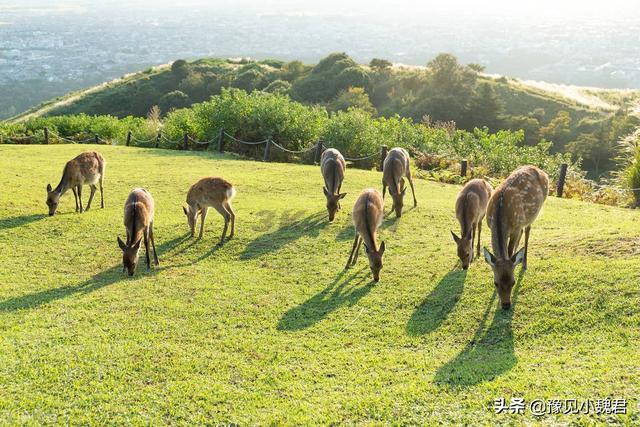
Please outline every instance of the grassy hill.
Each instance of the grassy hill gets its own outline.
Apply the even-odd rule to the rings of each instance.
[[[0,146],[0,247],[0,298],[0,417],[9,424],[74,423],[192,424],[197,423],[280,424],[415,424],[564,423],[589,424],[607,421],[630,425],[638,423],[640,312],[637,211],[550,198],[532,231],[530,270],[519,276],[512,312],[498,309],[489,267],[479,260],[465,273],[456,266],[455,248],[448,231],[457,227],[452,210],[458,187],[417,180],[418,206],[399,219],[386,218],[380,235],[387,245],[381,282],[374,284],[363,255],[354,269],[342,271],[354,236],[349,212],[360,189],[380,186],[381,173],[348,169],[343,189],[348,195],[334,224],[326,221],[319,168],[311,166],[252,162],[203,152],[183,152],[123,147],[95,146],[106,157],[105,210],[95,209],[81,215],[74,213],[72,194],[63,196],[58,216],[46,217],[45,184],[57,184],[64,162],[88,147],[60,146]],[[146,186],[156,199],[156,237],[161,265],[147,273],[141,268],[133,278],[124,277],[116,236],[123,236],[122,206],[130,188]],[[221,174],[236,185],[236,237],[221,248],[216,247],[223,223],[215,211],[209,214],[203,241],[191,240],[181,206],[190,183],[209,174]],[[615,417],[574,415],[495,415],[492,401],[497,398],[579,399],[628,398],[628,415]]]

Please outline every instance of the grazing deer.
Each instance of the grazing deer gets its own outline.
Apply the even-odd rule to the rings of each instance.
[[[347,263],[345,269],[356,263],[361,244],[364,243],[374,281],[379,281],[383,255],[385,251],[385,244],[383,241],[378,248],[376,236],[376,231],[382,224],[384,213],[384,202],[382,197],[378,191],[374,189],[367,189],[362,192],[355,203],[353,210],[353,221],[356,232],[354,243]]]
[[[416,207],[417,203],[410,167],[410,158],[409,154],[405,149],[397,147],[390,150],[383,163],[383,177],[382,181],[383,187],[383,199],[385,195],[387,185],[389,188],[389,192],[393,200],[393,209],[396,213],[396,217],[401,217],[403,205],[403,199],[406,190],[404,182],[404,176],[408,179],[412,190],[414,205]]]
[[[326,205],[329,216],[329,221],[333,221],[336,213],[340,208],[340,200],[346,196],[346,193],[340,193],[341,186],[344,178],[346,164],[343,156],[338,150],[330,148],[322,153],[320,166],[325,185],[323,188],[327,201]]]
[[[53,190],[51,184],[47,184],[47,198],[46,203],[49,209],[49,215],[53,216],[57,209],[60,197],[71,187],[75,198],[76,208],[76,212],[83,212],[84,210],[89,210],[96,190],[96,184],[98,183],[100,187],[101,199],[101,208],[104,208],[103,187],[103,182],[106,163],[102,155],[97,152],[93,151],[83,153],[66,163],[61,180],[57,187]],[[81,197],[82,193],[82,187],[85,183],[91,186],[91,193],[86,208],[87,209],[83,209]]]
[[[487,221],[492,233],[492,246],[494,255],[484,247],[484,258],[492,268],[494,275],[494,283],[497,289],[503,309],[509,309],[511,305],[511,291],[515,283],[514,268],[521,262],[523,270],[527,268],[527,261],[528,243],[531,225],[537,217],[548,194],[549,180],[545,172],[534,166],[523,166],[512,173],[493,193],[489,201],[487,212]],[[523,248],[516,252],[524,229],[525,243]]]
[[[457,198],[455,206],[456,217],[460,224],[460,237],[451,231],[454,240],[457,245],[457,254],[462,264],[462,268],[466,270],[474,259],[474,243],[477,230],[477,256],[480,256],[480,246],[482,222],[485,216],[489,199],[493,189],[489,183],[481,179],[472,179],[462,189]]]
[[[220,177],[206,177],[201,179],[190,187],[186,200],[187,205],[182,208],[187,217],[189,226],[191,230],[191,236],[195,237],[195,228],[198,215],[201,217],[199,239],[203,237],[204,223],[210,206],[214,208],[223,216],[225,222],[221,238],[219,243],[221,246],[224,242],[229,222],[231,222],[231,230],[228,239],[232,238],[234,234],[235,222],[235,214],[231,205],[231,200],[236,196],[236,191],[232,184]]]
[[[142,240],[144,239],[146,254],[147,269],[150,269],[149,240],[150,238],[153,249],[155,266],[159,264],[155,246],[153,230],[154,218],[154,201],[151,195],[147,190],[140,188],[136,188],[131,191],[125,203],[124,210],[124,223],[126,230],[126,245],[118,236],[117,241],[123,253],[123,271],[127,271],[129,276],[133,276],[138,262],[138,255]]]

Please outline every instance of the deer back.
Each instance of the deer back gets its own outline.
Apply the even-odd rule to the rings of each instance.
[[[225,201],[230,201],[235,195],[235,189],[231,183],[220,177],[206,177],[201,179],[191,186],[187,194],[187,204],[196,209],[213,206],[221,206]]]
[[[409,169],[410,158],[408,152],[402,148],[396,147],[389,151],[383,163],[383,182],[387,184],[393,193],[398,193],[402,190],[400,187],[400,183],[403,177],[406,176]]]
[[[332,194],[337,194],[343,180],[346,166],[344,158],[338,150],[331,148],[324,151],[321,158],[321,171],[327,191]]]
[[[384,203],[381,195],[376,189],[367,189],[362,192],[356,201],[353,210],[353,222],[356,230],[363,239],[365,244],[370,248],[377,250],[378,248],[376,233],[378,228],[382,225],[384,210]]]
[[[125,204],[124,211],[124,224],[128,232],[127,245],[137,241],[144,229],[148,227],[153,220],[155,206],[154,201],[150,193],[144,189],[140,188],[136,188],[130,192]]]
[[[461,234],[465,235],[468,230],[473,224],[478,222],[485,216],[488,204],[492,191],[492,186],[487,182],[481,179],[472,179],[462,189],[457,198],[455,208],[456,212],[456,216],[461,226]]]

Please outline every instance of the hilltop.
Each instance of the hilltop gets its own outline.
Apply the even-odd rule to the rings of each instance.
[[[360,190],[380,186],[380,172],[347,169],[343,190],[348,194],[334,223],[327,223],[319,167],[240,160],[231,155],[100,145],[0,146],[0,244],[12,250],[0,251],[0,346],[0,410],[7,424],[245,424],[249,425],[368,424],[457,425],[639,423],[637,407],[640,323],[638,281],[638,211],[609,207],[550,197],[531,232],[529,271],[519,275],[512,311],[504,312],[497,305],[490,267],[478,259],[467,272],[460,270],[449,230],[458,227],[452,210],[459,186],[416,180],[417,208],[408,210],[399,220],[387,217],[379,234],[387,246],[380,283],[373,284],[364,253],[354,268],[343,272],[354,235],[349,213]],[[116,236],[123,236],[122,206],[129,190],[137,185],[147,188],[156,200],[155,233],[161,266],[130,278],[123,274]],[[105,207],[76,215],[71,192],[62,197],[58,215],[48,218],[44,197],[46,182],[57,183],[66,160],[89,148],[98,150],[106,157]],[[223,226],[217,212],[209,212],[202,241],[191,239],[181,207],[190,184],[213,171],[235,184],[236,237],[222,247],[215,247]],[[494,414],[493,401],[515,397],[531,400],[628,398],[627,416],[543,414]],[[482,244],[490,242],[485,228]]]

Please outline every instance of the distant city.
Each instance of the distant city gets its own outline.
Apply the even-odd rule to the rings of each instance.
[[[360,62],[367,62],[374,57],[386,58],[394,62],[423,65],[439,52],[452,52],[464,63],[480,63],[490,73],[558,83],[615,88],[640,88],[640,18],[630,16],[604,20],[547,20],[458,14],[454,16],[441,13],[425,16],[380,17],[357,12],[347,15],[335,14],[269,13],[202,6],[198,8],[161,7],[157,9],[145,7],[124,10],[102,6],[95,9],[89,4],[82,7],[46,7],[8,6],[0,1],[0,118],[15,114],[48,98],[115,78],[127,73],[180,58],[191,59],[208,56],[295,59],[314,62],[333,51],[345,51]],[[16,94],[11,91],[20,86],[34,87],[34,93]]]

